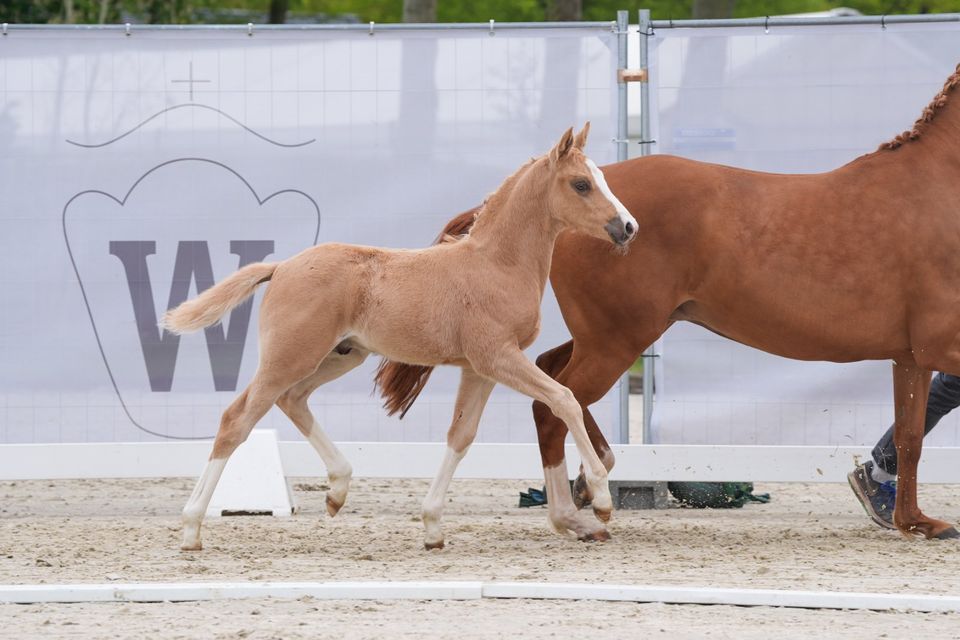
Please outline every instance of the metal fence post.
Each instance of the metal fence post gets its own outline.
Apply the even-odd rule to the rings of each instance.
[[[628,135],[627,86],[626,82],[618,82],[618,96],[617,117],[618,121],[617,130],[617,159],[620,163],[628,158]],[[628,11],[622,10],[617,12],[617,19],[616,23],[618,40],[618,69],[626,69],[628,65],[628,32],[629,26]]]
[[[641,139],[640,152],[641,156],[649,155],[651,150],[650,78],[648,38],[651,26],[650,11],[645,8],[638,11],[639,39],[640,46],[639,55],[640,68],[647,71],[647,81],[641,83],[640,87],[641,97]],[[642,444],[651,444],[651,426],[654,397],[654,368],[655,356],[652,344],[643,352],[643,374],[642,387],[643,401]]]
[[[622,162],[628,158],[628,92],[626,83],[618,81],[617,124],[617,161]],[[624,373],[620,380],[619,401],[620,406],[619,417],[619,442],[624,443],[629,443],[630,422],[629,417],[629,373]],[[628,65],[628,44],[629,12],[621,9],[617,14],[616,22],[618,46],[618,69],[626,69]]]

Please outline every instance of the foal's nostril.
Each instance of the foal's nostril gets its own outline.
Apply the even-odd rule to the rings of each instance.
[[[628,237],[634,234],[635,228],[634,224],[631,222],[627,222],[625,225],[625,230],[626,234]]]

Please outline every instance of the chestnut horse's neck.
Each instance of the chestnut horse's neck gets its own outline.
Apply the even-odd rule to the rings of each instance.
[[[498,190],[489,197],[481,209],[469,234],[469,241],[505,266],[516,267],[529,267],[531,274],[542,280],[541,289],[548,277],[555,239],[560,231],[560,225],[550,216],[546,206],[546,195],[550,175],[547,158],[542,158],[530,162],[505,181]]]

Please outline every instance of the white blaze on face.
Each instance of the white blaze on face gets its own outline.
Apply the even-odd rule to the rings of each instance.
[[[625,226],[628,222],[632,224],[632,227],[635,231],[638,227],[635,219],[621,202],[612,192],[606,182],[603,174],[597,166],[591,159],[587,158],[586,163],[594,180],[601,192],[611,203],[614,206],[618,216]]]

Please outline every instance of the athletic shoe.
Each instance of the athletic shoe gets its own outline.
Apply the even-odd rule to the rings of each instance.
[[[893,522],[893,516],[896,494],[896,483],[892,481],[880,483],[873,480],[871,473],[874,462],[868,461],[862,465],[858,465],[848,476],[849,483],[854,493],[868,515],[875,523],[884,528],[895,529]]]

